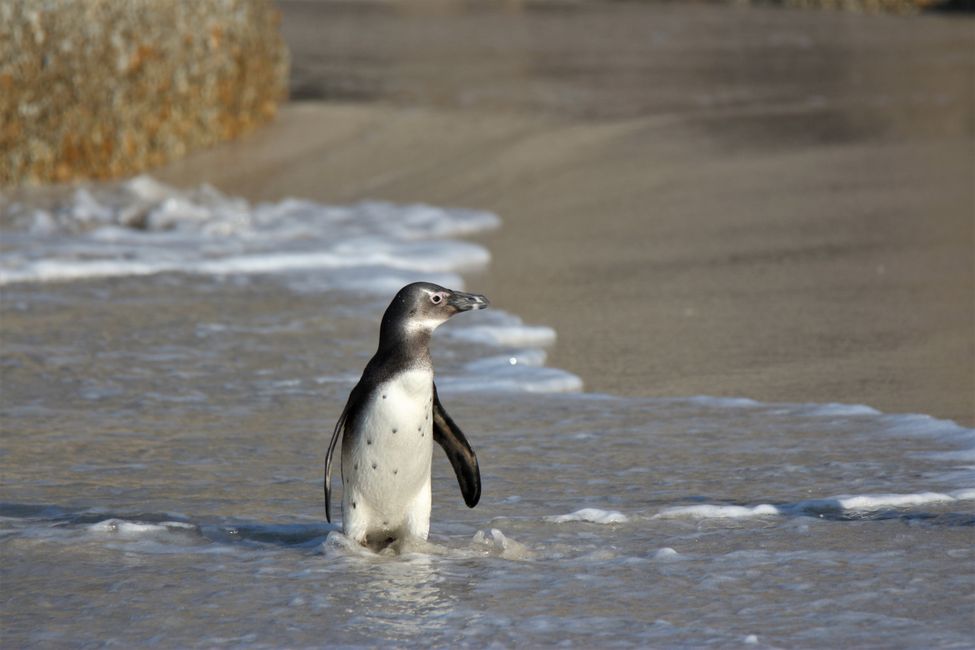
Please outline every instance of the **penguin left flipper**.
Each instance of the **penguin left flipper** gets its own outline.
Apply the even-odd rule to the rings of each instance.
[[[444,449],[457,477],[466,505],[471,508],[475,507],[479,501],[481,489],[478,461],[475,454],[463,433],[446,412],[440,401],[434,383],[433,390],[433,438]]]
[[[347,404],[336,424],[333,433],[326,455],[324,470],[324,488],[326,515],[327,522],[331,523],[331,510],[330,506],[331,488],[331,474],[334,451],[343,431],[347,417],[349,405]]]
[[[346,404],[335,426],[326,455],[324,471],[324,491],[327,522],[331,523],[331,508],[330,503],[331,491],[331,479],[333,458],[337,443],[351,423],[356,420],[360,410],[362,392],[369,389],[363,386],[361,379],[351,392]]]

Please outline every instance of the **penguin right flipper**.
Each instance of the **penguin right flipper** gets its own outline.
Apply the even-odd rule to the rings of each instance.
[[[473,450],[462,432],[449,416],[440,402],[435,384],[433,388],[433,438],[445,451],[457,477],[466,505],[471,508],[475,507],[479,501],[481,489],[478,461]]]

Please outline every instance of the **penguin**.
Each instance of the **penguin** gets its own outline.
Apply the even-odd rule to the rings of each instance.
[[[466,505],[472,508],[479,502],[481,487],[477,457],[463,433],[447,413],[438,397],[429,348],[431,335],[438,326],[460,312],[484,309],[490,304],[484,296],[449,290],[435,284],[417,281],[402,288],[392,300],[381,321],[378,349],[350,394],[336,425],[325,458],[324,487],[327,522],[331,522],[331,479],[334,454],[338,440],[342,437],[341,456],[343,531],[346,536],[376,552],[403,538],[427,539],[431,508],[431,466],[434,441],[444,449],[455,473]]]

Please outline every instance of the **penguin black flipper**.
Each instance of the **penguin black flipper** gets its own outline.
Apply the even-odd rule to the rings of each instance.
[[[331,475],[333,454],[344,427],[348,410],[348,403],[336,423],[326,456],[324,470],[324,487],[326,518],[327,522],[331,523],[331,510],[330,506],[331,488]]]
[[[331,523],[331,509],[330,505],[332,464],[335,448],[345,429],[348,429],[360,409],[362,388],[361,380],[353,389],[345,406],[335,426],[326,455],[324,473],[324,488],[326,515],[327,522]]]
[[[476,506],[480,497],[481,487],[478,462],[475,454],[463,433],[446,412],[440,401],[434,383],[433,390],[433,438],[444,449],[457,477],[466,505],[471,508]]]

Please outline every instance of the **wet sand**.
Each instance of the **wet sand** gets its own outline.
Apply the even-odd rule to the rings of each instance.
[[[376,198],[490,209],[503,217],[503,228],[481,239],[494,255],[489,271],[469,283],[502,308],[556,328],[560,338],[549,363],[580,374],[589,390],[634,395],[729,395],[769,401],[865,403],[885,411],[925,413],[975,423],[975,273],[973,221],[973,25],[963,18],[872,16],[670,3],[588,5],[422,5],[405,13],[383,4],[281,2],[284,32],[293,53],[292,101],[274,124],[246,139],[193,156],[156,173],[164,181],[187,185],[205,182],[254,200],[299,196],[331,203]]]

